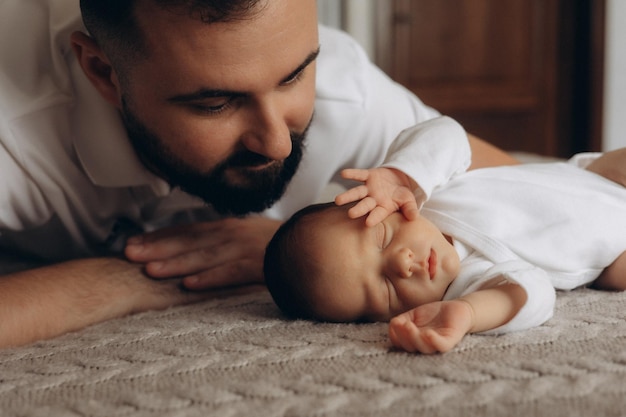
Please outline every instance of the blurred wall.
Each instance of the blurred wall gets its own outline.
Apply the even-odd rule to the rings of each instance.
[[[606,36],[603,117],[603,150],[610,150],[626,146],[626,49],[625,45],[626,41],[626,0],[607,0],[606,11]],[[375,55],[376,34],[375,27],[375,0],[318,0],[320,21],[334,27],[342,28],[352,34],[364,47],[372,59]]]
[[[374,14],[375,0],[317,0],[318,7],[319,21],[326,25],[342,29],[351,34],[365,49],[372,60],[375,52],[376,35],[374,21]]]
[[[317,0],[318,12],[318,18],[320,22],[328,26],[338,28],[342,28],[342,2],[338,0]]]
[[[603,150],[610,150],[626,146],[626,24],[626,0],[607,0],[606,20],[606,46],[604,104],[603,127]]]

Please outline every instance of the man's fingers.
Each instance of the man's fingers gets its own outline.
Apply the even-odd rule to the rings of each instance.
[[[164,265],[157,269],[150,263],[146,265],[146,273],[155,279],[169,279],[173,278],[177,279],[182,278],[182,286],[188,290],[199,291],[252,284],[259,284],[263,282],[262,268],[257,261],[250,259],[239,259],[235,261],[224,262],[209,267],[204,263],[194,261],[193,256],[186,256],[173,260],[163,262]],[[185,261],[189,261],[192,265],[185,265]]]
[[[146,263],[145,270],[148,275],[154,278],[167,278],[177,276],[185,276],[194,274],[205,269],[209,269],[213,268],[223,261],[215,252],[220,248],[208,247],[203,247],[200,249],[184,253],[168,258]]]
[[[216,233],[217,228],[217,224],[209,223],[197,224],[168,228],[138,236],[129,238],[125,249],[125,255],[131,260],[138,262],[148,262],[154,260],[167,258],[187,252],[209,245],[217,245],[221,243],[219,237],[222,234]]]
[[[263,283],[263,276],[261,270],[261,266],[256,262],[252,260],[241,260],[221,264],[211,269],[204,270],[198,273],[188,276],[183,279],[183,285],[190,290],[203,290],[227,287],[232,287],[253,284],[259,284]]]
[[[280,224],[279,221],[258,217],[251,217],[244,219],[238,219],[232,218],[209,222],[172,227],[149,233],[129,239],[125,250],[126,257],[133,262],[147,262],[165,260],[190,252],[201,250],[207,255],[211,255],[210,251],[215,250],[214,256],[224,256],[227,247],[240,248],[234,255],[257,252],[262,253],[267,243]]]

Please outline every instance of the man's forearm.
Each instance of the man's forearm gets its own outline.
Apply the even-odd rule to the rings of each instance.
[[[96,258],[73,261],[25,271],[0,277],[0,347],[17,346],[56,336],[100,322],[144,310],[165,308],[171,305],[194,301],[202,297],[202,294],[190,294],[178,289],[179,283],[174,281],[164,282],[153,281],[143,275],[141,265],[133,264],[123,260],[111,258]]]
[[[589,164],[586,169],[624,186],[626,187],[626,148],[622,148],[613,151],[607,152],[602,155]]]
[[[468,137],[472,153],[472,162],[469,169],[475,169],[506,165],[516,165],[521,163],[509,154],[493,145],[473,135],[469,134]]]

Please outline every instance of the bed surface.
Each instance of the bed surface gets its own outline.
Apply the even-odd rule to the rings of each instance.
[[[555,317],[542,327],[497,337],[468,335],[454,351],[442,355],[424,356],[391,350],[384,324],[324,324],[283,319],[264,290],[161,311],[144,313],[100,324],[62,337],[21,348],[0,351],[0,416],[417,416],[618,416],[626,413],[626,294],[581,289],[559,293]]]

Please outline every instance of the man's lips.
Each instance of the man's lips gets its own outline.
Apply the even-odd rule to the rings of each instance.
[[[263,170],[276,163],[276,161],[272,160],[270,160],[266,162],[253,165],[251,165],[241,166],[237,168],[242,171],[259,171]]]
[[[430,276],[430,278],[432,281],[435,277],[437,270],[437,256],[436,252],[432,249],[431,248],[430,255],[428,261],[428,272]]]
[[[280,163],[280,161],[265,158],[262,160],[248,161],[250,162],[245,164],[231,165],[229,166],[226,171],[230,175],[236,177],[250,175],[254,175],[261,172],[272,169]]]
[[[255,169],[267,166],[277,161],[264,156],[250,152],[246,152],[244,153],[240,153],[235,155],[227,162],[227,166],[231,168],[242,169]]]

